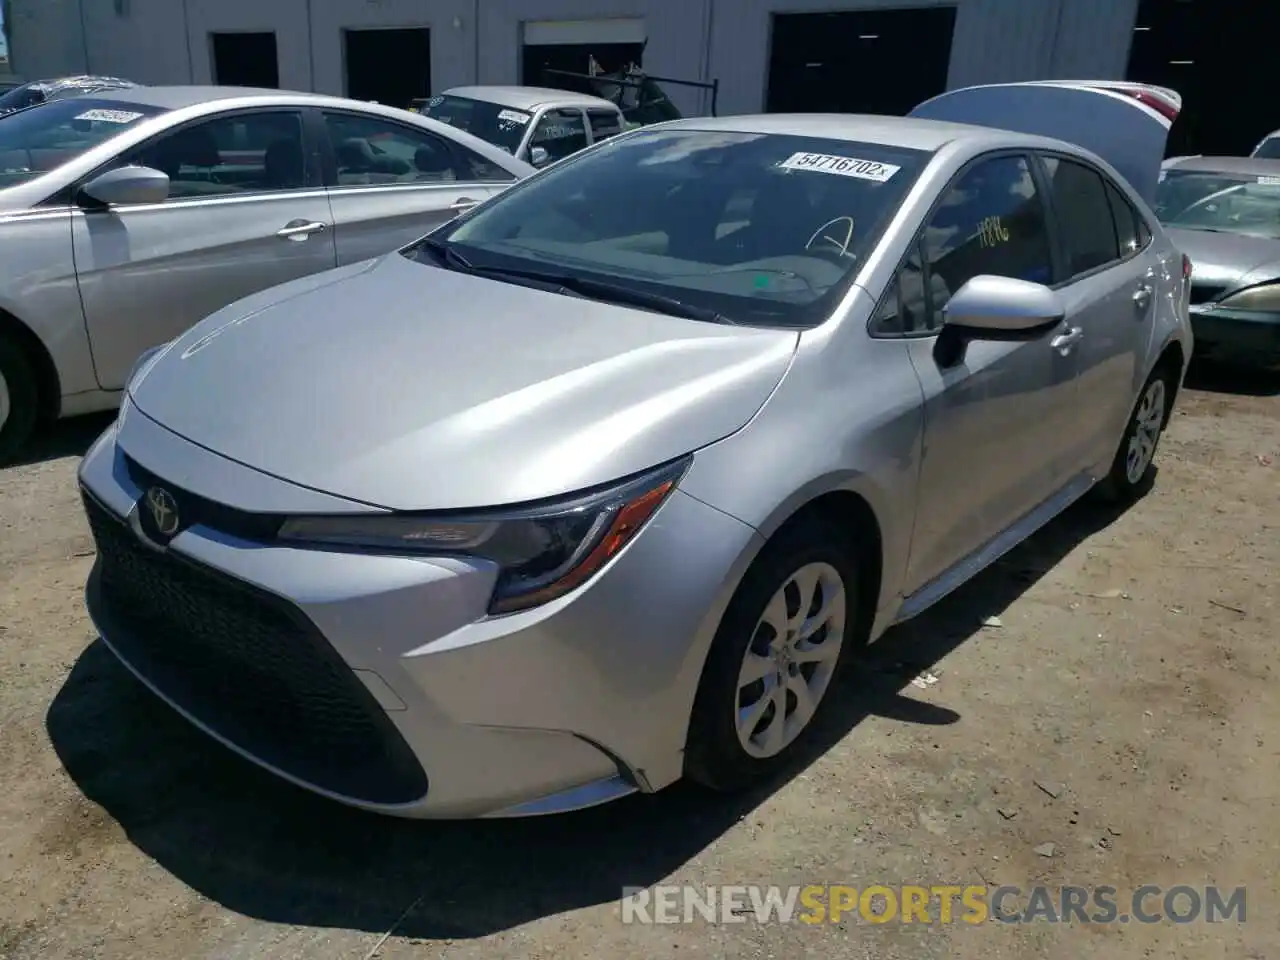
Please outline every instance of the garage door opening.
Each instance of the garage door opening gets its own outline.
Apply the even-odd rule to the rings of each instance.
[[[347,96],[355,100],[373,101],[395,107],[407,108],[413,100],[431,96],[430,30],[426,28],[402,29],[349,29],[344,31]]]
[[[1273,110],[1270,92],[1280,89],[1280,61],[1273,52],[1274,36],[1258,18],[1245,15],[1232,4],[1182,0],[1141,0],[1130,55],[1127,79],[1172,87],[1183,96],[1183,110],[1170,132],[1167,154],[1247,155],[1265,135],[1280,126],[1280,112]]]
[[[581,93],[592,93],[590,83],[584,79],[547,73],[552,70],[578,74],[590,74],[594,68],[603,73],[622,71],[632,66],[642,66],[645,36],[645,25],[642,19],[619,18],[602,20],[529,22],[524,24],[524,35],[522,47],[522,81],[525,85],[554,87]]]
[[[279,73],[276,34],[272,32],[232,32],[211,34],[211,39],[214,82],[219,85],[277,89],[279,85]]]
[[[823,112],[903,115],[928,98],[946,91],[955,19],[953,6],[921,9],[773,15],[766,112]]]

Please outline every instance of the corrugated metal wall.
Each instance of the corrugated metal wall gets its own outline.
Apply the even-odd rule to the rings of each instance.
[[[274,30],[277,34],[281,86],[342,93],[345,87],[342,41],[344,27],[431,27],[433,89],[474,82],[512,83],[520,77],[521,23],[533,20],[571,20],[629,17],[645,18],[649,41],[644,64],[652,73],[691,79],[720,79],[720,113],[756,112],[764,107],[772,14],[953,5],[958,9],[948,78],[951,86],[1008,80],[1073,77],[1123,77],[1138,0],[130,0],[128,17],[117,16],[112,5],[91,0],[12,0],[11,38],[16,69],[31,78],[87,70],[130,76],[144,82],[210,82],[210,30]],[[699,92],[670,90],[685,111],[700,112],[705,101]]]

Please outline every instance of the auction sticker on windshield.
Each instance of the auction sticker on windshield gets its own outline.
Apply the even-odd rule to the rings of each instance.
[[[899,166],[851,157],[803,152],[797,152],[778,165],[780,169],[814,171],[880,182],[887,182],[901,169]]]
[[[516,111],[505,109],[498,112],[498,120],[504,121],[520,125],[526,124],[530,119],[529,115]]]
[[[130,123],[142,117],[143,113],[106,109],[91,109],[76,116],[75,120],[91,121],[124,124]]]

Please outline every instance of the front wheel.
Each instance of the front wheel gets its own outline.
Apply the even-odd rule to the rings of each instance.
[[[1170,412],[1175,385],[1170,370],[1162,365],[1154,371],[1144,386],[1134,409],[1109,473],[1101,482],[1098,488],[1103,497],[1114,502],[1131,502],[1139,498],[1149,487],[1154,474],[1154,457]]]
[[[709,652],[693,710],[685,758],[685,775],[706,787],[727,791],[740,789],[766,778],[784,764],[809,732],[826,699],[832,681],[859,634],[857,561],[849,550],[816,524],[800,523],[767,547],[749,570],[729,606]]]
[[[0,466],[10,463],[35,430],[38,417],[38,392],[36,379],[26,355],[16,343],[0,334]]]

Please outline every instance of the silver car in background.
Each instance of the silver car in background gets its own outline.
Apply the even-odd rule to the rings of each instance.
[[[479,139],[402,110],[307,94],[233,88],[137,87],[57,100],[0,118],[0,374],[0,460],[16,451],[40,419],[108,409],[117,404],[127,374],[142,351],[174,337],[225,304],[274,285],[387,253],[533,172],[533,168]]]
[[[602,98],[555,89],[526,86],[481,85],[455,88],[425,99],[418,108],[419,113],[475,135],[540,168],[622,132],[627,125],[618,106]]]
[[[835,688],[830,681],[861,645],[943,597],[1096,486],[1125,501],[1141,495],[1190,355],[1185,264],[1128,175],[1153,188],[1168,124],[1127,94],[1079,85],[1015,86],[953,94],[920,108],[933,119],[810,115],[688,119],[634,130],[560,162],[395,254],[276,287],[228,307],[140,361],[118,419],[86,454],[78,476],[99,552],[87,588],[88,610],[108,646],[142,681],[198,727],[284,778],[351,805],[408,817],[550,814],[690,779],[718,789],[736,789],[783,770]],[[1115,158],[1032,132],[1039,126],[1091,139]]]
[[[1196,156],[1165,163],[1154,206],[1172,241],[1192,260],[1191,319],[1199,355],[1259,368],[1280,367],[1280,159]]]

